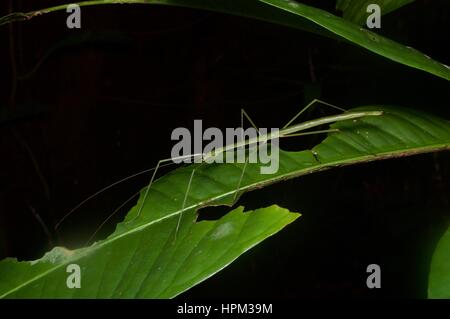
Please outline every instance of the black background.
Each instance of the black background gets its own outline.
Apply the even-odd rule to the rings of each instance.
[[[397,64],[352,45],[260,21],[190,9],[139,5],[117,5],[82,8],[82,30],[70,30],[65,26],[67,14],[60,12],[1,27],[0,67],[0,257],[13,256],[22,259],[38,258],[55,244],[73,247],[81,245],[113,210],[148,182],[148,176],[137,178],[105,193],[81,208],[56,233],[54,224],[75,205],[99,189],[123,177],[155,165],[158,159],[169,157],[171,147],[170,132],[178,126],[191,127],[193,119],[203,119],[204,126],[237,127],[240,123],[239,108],[244,107],[260,127],[282,126],[310,99],[318,98],[345,108],[371,104],[391,104],[415,108],[448,118],[450,93],[447,82],[432,75]],[[433,248],[447,225],[449,214],[449,154],[439,153],[347,167],[303,177],[244,195],[238,204],[250,209],[276,204],[304,214],[296,222],[243,256],[225,270],[184,294],[181,298],[208,297],[275,297],[279,298],[328,297],[360,298],[425,297],[429,264]],[[418,1],[382,18],[381,33],[424,52],[441,62],[449,64],[448,34],[450,23],[450,4],[446,1]],[[374,291],[366,288],[366,266],[374,262],[382,267],[382,289]],[[14,1],[14,11],[26,11],[53,5],[55,1]],[[299,150],[312,146],[324,137],[315,136],[282,145],[287,149]],[[98,233],[98,240],[112,232],[125,213],[126,208]],[[308,1],[333,12],[334,1]],[[308,117],[331,113],[326,107],[318,106]],[[1,16],[8,12],[8,1],[1,1]],[[206,208],[201,216],[220,212]],[[50,230],[47,236],[42,223]]]

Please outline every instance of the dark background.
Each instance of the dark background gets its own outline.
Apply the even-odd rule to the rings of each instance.
[[[38,258],[55,244],[73,247],[81,245],[113,210],[148,182],[149,176],[134,179],[104,193],[81,208],[56,232],[53,225],[73,207],[101,188],[121,178],[155,165],[158,159],[169,157],[171,148],[170,132],[178,126],[191,127],[193,119],[204,119],[204,126],[237,127],[240,123],[239,108],[244,107],[260,127],[282,126],[310,99],[318,98],[345,108],[380,103],[415,108],[449,118],[449,87],[447,82],[432,75],[397,64],[346,43],[259,21],[202,11],[170,7],[134,5],[82,7],[82,30],[68,30],[65,25],[67,14],[62,11],[0,28],[0,257],[13,256],[22,259]],[[243,256],[225,270],[186,293],[181,297],[272,297],[283,298],[324,297],[364,298],[425,297],[429,264],[433,248],[446,227],[450,213],[449,153],[439,153],[378,162],[333,170],[289,181],[246,194],[238,203],[250,209],[276,204],[304,214],[299,220]],[[443,63],[450,64],[450,55],[447,47],[450,18],[449,1],[418,1],[382,18],[381,33],[422,51]],[[53,1],[9,1],[0,4],[1,16],[9,12],[12,2],[14,11],[27,11],[57,4]],[[374,262],[382,267],[382,290],[366,289],[366,266]],[[287,149],[302,149],[312,146],[324,137],[314,136],[283,145]],[[97,240],[109,234],[127,211],[128,206],[101,230]],[[303,119],[332,112],[325,107],[318,106]],[[308,1],[333,12],[334,1]],[[215,214],[218,210],[205,209],[201,214]]]

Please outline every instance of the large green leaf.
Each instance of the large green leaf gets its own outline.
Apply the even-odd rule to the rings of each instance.
[[[382,159],[450,149],[450,122],[418,111],[390,107],[372,106],[359,108],[358,110],[383,110],[383,115],[339,122],[331,125],[337,132],[329,134],[326,139],[311,150],[296,152],[280,151],[279,171],[271,175],[260,174],[261,163],[248,164],[243,174],[244,164],[197,164],[177,169],[154,182],[145,200],[144,189],[137,203],[111,236],[90,247],[66,253],[62,248],[54,250],[41,260],[31,262],[20,262],[10,259],[0,262],[0,296],[7,297],[170,297],[174,296],[218,271],[247,249],[293,220],[296,216],[275,207],[245,215],[239,210],[229,214],[217,223],[210,222],[194,223],[196,211],[200,208],[215,205],[234,203],[237,192],[242,193],[277,182],[334,167]],[[69,263],[78,263],[82,268],[84,281],[81,289],[69,290],[65,288],[65,267]],[[185,206],[182,205],[193,168],[195,170]],[[174,244],[176,224],[181,216],[181,225]],[[143,209],[138,217],[138,209],[141,205]]]
[[[333,34],[382,56],[402,64],[428,72],[442,78],[450,80],[450,67],[436,61],[424,54],[412,48],[403,45],[363,28],[351,22],[322,10],[291,0],[163,0],[99,0],[93,1],[78,2],[79,6],[88,6],[104,4],[125,3],[159,4],[181,6],[204,9],[240,15],[264,20],[315,32],[320,32],[326,35]],[[66,9],[67,4],[26,13],[14,13],[0,18],[0,25],[19,20],[24,20],[47,13]]]
[[[439,242],[435,251],[432,259],[432,263],[430,271],[429,280],[428,297],[431,298],[442,299],[446,299],[450,298],[450,227],[443,236]]]
[[[178,220],[178,215],[167,216],[139,224],[120,236],[113,236],[88,248],[70,251],[60,247],[55,248],[39,260],[30,262],[18,262],[14,259],[6,259],[0,263],[0,297],[17,298],[168,298],[173,297],[209,277],[229,264],[241,254],[293,221],[299,216],[277,206],[244,213],[241,206],[217,221],[209,221],[195,222],[196,216],[195,210],[191,210],[185,214],[176,236],[174,234]],[[69,289],[66,284],[67,275],[66,267],[74,262],[81,267],[81,289]]]
[[[410,3],[414,2],[416,0],[337,0],[336,9],[343,11],[343,17],[359,25],[363,25],[366,21],[369,13],[367,13],[367,7],[371,4],[376,4],[380,6],[382,15],[387,14],[401,7]]]

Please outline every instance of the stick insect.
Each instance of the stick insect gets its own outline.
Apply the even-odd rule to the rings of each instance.
[[[159,168],[170,165],[176,160],[200,158],[201,165],[205,164],[211,159],[224,153],[240,148],[250,147],[256,144],[269,143],[276,139],[288,137],[296,137],[314,134],[337,132],[337,129],[332,129],[309,131],[308,130],[316,127],[331,123],[349,120],[353,120],[369,116],[379,116],[384,113],[381,111],[348,111],[344,109],[317,99],[314,99],[301,110],[287,123],[279,131],[262,134],[245,110],[241,108],[241,129],[243,125],[244,118],[257,130],[258,136],[226,145],[207,153],[192,154],[178,157],[159,160],[155,167],[134,174],[116,182],[102,189],[83,201],[68,213],[55,225],[56,230],[66,218],[88,201],[112,187],[137,176],[153,171],[149,184],[145,188],[142,202],[138,209],[137,213],[133,220],[139,218],[145,203],[148,198],[150,189],[154,182]],[[320,103],[344,113],[323,117],[296,124],[291,124],[302,114],[316,103]],[[191,171],[186,191],[183,200],[175,231],[175,239],[179,229],[195,173],[199,167],[195,167]],[[96,234],[106,223],[109,219],[141,192],[139,191],[121,205],[111,214],[107,218],[97,229],[87,242],[89,243]],[[248,158],[247,156],[234,195],[233,202],[235,201],[240,189],[242,180],[248,163]]]

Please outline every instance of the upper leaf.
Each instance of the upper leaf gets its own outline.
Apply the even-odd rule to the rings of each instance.
[[[394,61],[428,72],[445,79],[450,80],[450,67],[434,60],[428,56],[410,47],[401,45],[394,41],[366,29],[358,27],[356,24],[331,14],[325,11],[290,0],[261,0],[261,1],[305,18],[314,22],[328,30],[354,43],[371,51]]]
[[[343,11],[343,17],[359,25],[363,25],[365,23],[369,13],[367,13],[367,7],[372,4],[376,4],[380,6],[381,10],[381,14],[384,15],[396,10],[399,8],[415,1],[416,0],[337,0],[336,9]]]
[[[92,1],[79,2],[79,6],[86,6],[121,3],[146,4],[157,4],[189,7],[209,10],[233,14],[264,20],[301,29],[331,37],[342,38],[396,62],[421,70],[428,72],[444,79],[450,80],[450,67],[434,60],[426,55],[412,48],[403,45],[363,28],[351,22],[322,10],[291,0],[170,0],[98,0]],[[0,25],[19,20],[26,20],[47,13],[66,9],[67,4],[25,13],[14,13],[0,18]]]

